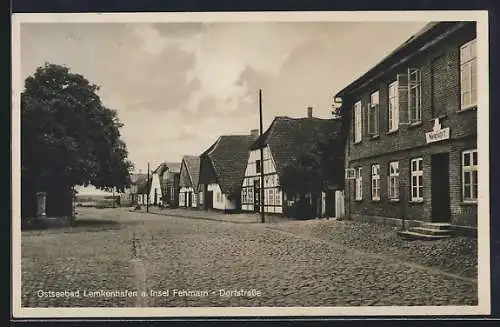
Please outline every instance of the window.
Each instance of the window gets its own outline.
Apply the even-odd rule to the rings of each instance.
[[[399,161],[389,162],[389,198],[394,200],[399,198]]]
[[[361,141],[362,139],[362,118],[361,101],[357,101],[354,107],[354,142],[356,143]]]
[[[377,164],[373,165],[372,166],[372,176],[371,180],[372,184],[372,200],[376,200],[376,201],[380,200],[380,166]]]
[[[170,197],[171,201],[174,201],[175,199],[175,195],[174,190],[176,189],[172,188],[170,190]]]
[[[216,201],[218,202],[222,202],[222,196],[220,191],[217,191],[216,197]]]
[[[477,88],[476,73],[477,69],[476,56],[476,41],[475,39],[461,46],[460,51],[460,78],[461,100],[461,109],[465,109],[475,105],[477,100]]]
[[[246,188],[242,188],[241,197],[241,202],[243,203],[247,203],[247,190]]]
[[[423,158],[411,159],[411,200],[418,202],[423,201],[423,165],[422,167]]]
[[[360,167],[356,168],[355,189],[355,199],[358,200],[362,200],[362,169],[363,168]]]
[[[462,183],[463,197],[463,201],[476,202],[478,197],[478,164],[477,149],[473,150],[464,151],[462,155]]]
[[[369,135],[373,136],[377,136],[378,134],[379,120],[379,92],[377,91],[373,93],[372,92],[370,99],[370,104],[368,110],[368,131]]]
[[[274,194],[274,189],[270,188],[272,189],[269,189],[268,202],[266,202],[270,205],[274,205],[274,199],[275,201]]]
[[[398,129],[399,121],[399,115],[398,82],[396,81],[389,85],[388,94],[388,131],[395,131]]]
[[[421,77],[420,70],[416,69],[409,69],[409,75],[408,73],[409,79],[408,81],[409,93],[408,105],[409,109],[409,122],[412,123],[421,122]]]
[[[261,171],[261,160],[256,160],[255,165],[256,165],[255,170],[256,168],[256,173],[260,173]]]
[[[204,200],[203,192],[199,192],[199,204],[203,204],[203,198]]]
[[[254,197],[253,191],[253,187],[249,187],[248,189],[247,187],[247,199],[249,204],[253,204],[253,195]]]
[[[281,192],[277,189],[275,193],[275,205],[280,206],[281,206]]]

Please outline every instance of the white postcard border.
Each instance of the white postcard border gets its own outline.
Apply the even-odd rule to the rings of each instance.
[[[360,11],[358,12],[275,12],[157,13],[59,13],[13,14],[12,19],[12,165],[12,266],[13,270],[12,283],[12,304],[14,318],[66,318],[70,317],[87,318],[118,317],[227,317],[258,316],[374,316],[485,315],[490,314],[490,252],[489,173],[489,110],[488,11]],[[196,307],[184,308],[21,308],[21,230],[20,207],[20,93],[23,88],[21,76],[21,53],[20,32],[21,24],[39,23],[141,23],[182,22],[264,22],[267,21],[306,22],[328,21],[349,22],[394,22],[417,21],[477,21],[478,85],[478,100],[477,121],[478,135],[477,142],[481,163],[479,175],[478,232],[478,306],[412,306],[336,307],[220,307],[200,308]]]

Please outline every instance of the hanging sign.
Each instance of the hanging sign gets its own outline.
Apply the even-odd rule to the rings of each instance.
[[[437,117],[434,121],[434,124],[433,129],[431,132],[427,132],[426,135],[426,141],[427,143],[431,143],[449,139],[450,135],[450,127],[444,128],[443,129]]]

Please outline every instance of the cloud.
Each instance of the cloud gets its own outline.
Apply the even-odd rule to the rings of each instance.
[[[180,160],[184,154],[200,154],[222,134],[243,134],[258,126],[258,90],[263,89],[264,128],[276,115],[305,116],[307,106],[313,106],[315,116],[328,117],[333,94],[364,72],[421,27],[423,23],[275,23],[190,23],[130,24],[113,23],[103,24],[24,24],[21,30],[23,78],[31,73],[46,61],[66,65],[101,86],[100,94],[104,103],[117,111],[125,126],[121,132],[128,146],[131,160],[144,171],[148,161],[157,164],[163,160]],[[376,47],[369,47],[373,38],[383,35]]]

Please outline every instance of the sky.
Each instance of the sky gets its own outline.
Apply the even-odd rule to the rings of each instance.
[[[104,105],[115,110],[124,126],[120,132],[137,171],[146,172],[148,161],[153,169],[162,162],[180,162],[184,155],[199,155],[215,142],[220,135],[237,134],[248,134],[259,127],[258,89],[262,89],[263,120],[265,130],[275,116],[305,117],[309,106],[313,107],[313,115],[322,118],[330,117],[334,95],[368,70],[424,26],[426,22],[255,22],[227,23],[168,22],[162,23],[23,23],[21,27],[21,67],[23,80],[46,62],[63,65],[80,74],[101,87],[99,94]]]

